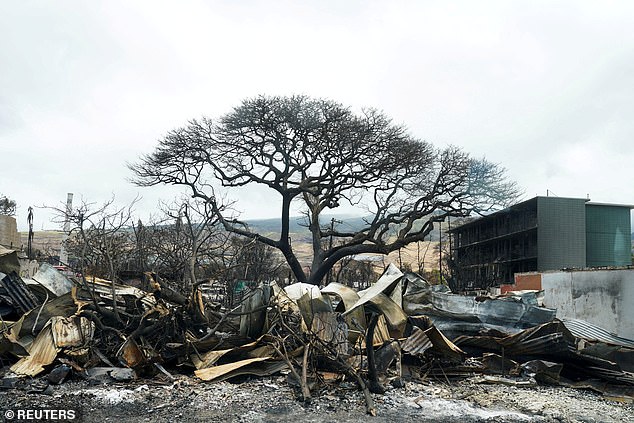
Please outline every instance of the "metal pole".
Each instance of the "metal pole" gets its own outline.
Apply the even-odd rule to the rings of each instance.
[[[59,265],[66,265],[68,262],[68,255],[65,246],[68,236],[70,229],[70,222],[69,217],[72,212],[72,207],[73,193],[67,193],[66,211],[65,218],[63,229],[62,245],[61,245],[59,257]]]
[[[329,250],[333,249],[332,248],[333,240],[333,235],[335,219],[331,218],[330,232],[329,241]],[[332,267],[328,270],[326,285],[330,283],[332,275]]]
[[[33,228],[33,208],[29,205],[28,212],[27,220],[29,227],[28,239],[27,250],[27,255],[30,261],[34,258],[33,257],[32,244],[34,235]]]
[[[439,281],[442,285],[442,222],[443,221],[439,222]]]

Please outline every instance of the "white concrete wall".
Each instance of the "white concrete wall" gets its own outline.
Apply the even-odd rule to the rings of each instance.
[[[544,291],[544,306],[557,309],[557,318],[574,318],[584,320],[597,325],[619,336],[634,340],[634,269],[613,269],[611,270],[587,270],[546,272],[542,273],[542,287]]]

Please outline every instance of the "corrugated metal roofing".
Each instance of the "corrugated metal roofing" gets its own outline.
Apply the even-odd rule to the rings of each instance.
[[[574,336],[588,340],[602,342],[607,344],[625,347],[634,349],[634,341],[626,338],[619,337],[596,325],[582,320],[574,319],[563,319],[563,322],[566,327]]]
[[[433,346],[432,343],[423,330],[419,329],[418,327],[414,327],[412,333],[402,345],[401,347],[403,351],[409,353],[413,355],[422,355],[425,351]]]
[[[27,287],[23,281],[14,273],[6,275],[6,274],[0,272],[0,293],[4,299],[10,303],[16,310],[23,314],[39,305],[37,298],[33,294]]]

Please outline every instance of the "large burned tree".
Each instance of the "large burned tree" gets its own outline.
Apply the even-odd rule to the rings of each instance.
[[[298,281],[318,284],[341,258],[362,253],[386,254],[423,239],[431,232],[435,223],[449,216],[464,216],[503,205],[517,197],[518,192],[514,183],[507,181],[502,167],[482,159],[474,159],[457,147],[439,149],[412,136],[403,126],[394,124],[387,116],[374,109],[367,109],[358,114],[336,102],[302,96],[286,97],[260,97],[249,99],[215,122],[208,119],[194,120],[183,127],[170,132],[160,141],[156,150],[131,166],[137,184],[143,186],[166,184],[187,186],[193,195],[209,203],[226,230],[280,249]],[[232,216],[227,215],[222,203],[225,193],[218,192],[218,185],[225,189],[257,184],[270,190],[280,203],[281,231],[279,238],[273,238],[253,231]],[[301,266],[289,240],[289,224],[293,202],[301,203],[312,237],[313,261],[308,275]],[[363,227],[353,231],[343,231],[321,220],[323,213],[350,204],[365,207],[368,213]]]

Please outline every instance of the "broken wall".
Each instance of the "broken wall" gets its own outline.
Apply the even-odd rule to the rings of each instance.
[[[617,269],[595,270],[582,270],[546,272],[541,274],[544,293],[544,306],[557,309],[557,317],[561,319],[581,319],[599,326],[621,337],[634,339],[634,269]]]

